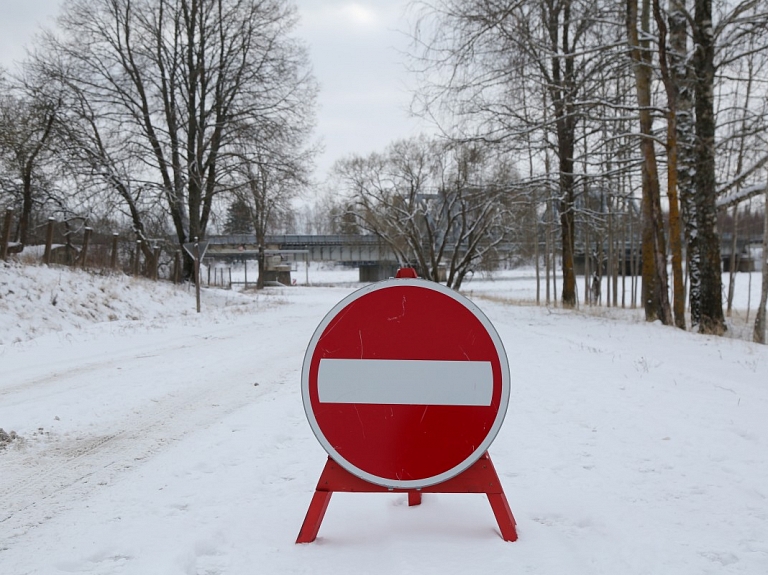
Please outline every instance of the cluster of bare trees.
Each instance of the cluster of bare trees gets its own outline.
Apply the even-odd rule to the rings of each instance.
[[[554,255],[562,261],[560,296],[565,307],[578,305],[577,260],[584,259],[584,301],[598,300],[601,275],[610,277],[606,298],[616,304],[619,275],[642,273],[641,301],[647,318],[686,329],[687,309],[694,329],[720,335],[725,329],[718,210],[730,210],[737,223],[742,202],[766,193],[765,170],[768,165],[768,4],[753,0],[415,0],[412,65],[421,82],[412,107],[441,128],[441,139],[415,138],[394,143],[382,153],[339,161],[334,172],[342,193],[318,211],[328,215],[327,229],[375,233],[390,243],[404,262],[418,265],[424,275],[458,288],[469,271],[491,263],[500,246],[528,245],[537,263],[542,253],[556,292]],[[291,215],[289,200],[306,184],[313,150],[308,144],[317,90],[303,45],[291,35],[297,13],[287,0],[65,0],[56,31],[42,35],[20,73],[11,78],[0,74],[0,208],[13,206],[20,217],[15,239],[24,245],[37,223],[54,214],[87,222],[98,218],[129,223],[138,239],[174,235],[177,245],[205,236],[210,223],[234,200],[259,239]]]
[[[307,145],[313,119],[316,88],[304,46],[291,34],[296,22],[296,9],[285,0],[66,0],[55,31],[42,36],[18,76],[3,86],[0,111],[3,176],[1,202],[18,208],[21,221],[16,239],[25,244],[33,212],[46,217],[55,210],[128,223],[140,240],[172,232],[178,245],[204,236],[217,210],[236,196],[250,205],[257,230],[271,216],[266,212],[305,183],[312,151]],[[189,259],[185,265],[186,276],[192,271]]]
[[[392,247],[401,263],[417,266],[422,276],[458,289],[466,275],[477,267],[491,267],[500,244],[509,239],[508,232],[516,212],[523,212],[528,204],[513,187],[516,177],[509,163],[497,155],[492,157],[489,150],[477,145],[456,146],[444,141],[421,137],[394,142],[382,153],[374,153],[366,157],[353,156],[336,164],[335,170],[340,186],[348,191],[347,213],[353,216],[353,222],[363,231],[378,235]]]
[[[473,142],[498,148],[515,158],[521,180],[541,202],[540,212],[554,201],[559,218],[562,265],[562,303],[569,307],[578,303],[573,258],[577,250],[588,254],[587,230],[577,233],[578,221],[606,226],[605,212],[591,211],[587,197],[613,198],[614,206],[633,206],[635,197],[641,198],[642,300],[647,319],[685,327],[686,297],[693,326],[706,333],[721,333],[725,330],[722,301],[720,241],[716,228],[717,206],[740,201],[764,190],[761,168],[768,163],[768,84],[763,73],[768,62],[768,5],[754,0],[726,0],[714,4],[709,0],[561,0],[426,0],[417,3],[413,65],[424,81],[414,101],[415,110],[433,119],[454,142]],[[673,276],[671,291],[667,271],[670,252]]]

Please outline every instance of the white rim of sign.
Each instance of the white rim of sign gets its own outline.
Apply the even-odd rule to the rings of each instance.
[[[391,488],[404,489],[417,489],[441,483],[458,475],[480,459],[493,442],[505,419],[510,393],[510,380],[508,359],[501,339],[487,316],[470,300],[444,285],[421,279],[393,279],[372,284],[354,292],[343,299],[328,312],[316,329],[308,345],[302,368],[301,386],[302,398],[305,412],[312,431],[326,452],[341,466],[354,475],[371,483]],[[501,395],[498,413],[485,438],[470,456],[452,468],[435,476],[413,480],[399,480],[379,477],[359,468],[341,456],[325,437],[314,415],[309,396],[309,376],[310,366],[319,340],[328,325],[343,309],[356,300],[378,290],[406,286],[413,286],[438,292],[455,300],[469,310],[487,331],[496,349],[501,369]],[[341,399],[338,395],[330,400],[345,403],[385,403],[374,398],[369,401],[359,395]],[[446,364],[458,363],[477,364],[469,369],[483,371],[482,362],[434,362]],[[331,390],[326,388],[325,393],[336,394],[355,391],[334,386]],[[456,399],[465,405],[477,405],[490,403],[472,403],[472,399]],[[420,404],[429,401],[426,399],[420,400],[416,396],[413,401],[403,402]],[[414,393],[429,396],[431,389],[422,389]],[[334,369],[355,369],[343,364]],[[442,371],[446,373],[451,370],[448,364]],[[479,397],[488,393],[480,390]],[[398,362],[400,369],[405,362]],[[347,360],[336,360],[342,362]]]

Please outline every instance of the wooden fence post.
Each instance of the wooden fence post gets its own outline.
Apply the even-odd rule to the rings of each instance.
[[[174,265],[173,280],[175,284],[179,284],[181,275],[181,253],[178,249],[174,255]]]
[[[155,246],[153,253],[153,268],[152,272],[154,281],[158,280],[161,249],[159,246]]]
[[[45,248],[43,256],[43,261],[46,265],[50,265],[52,253],[52,245],[55,220],[53,217],[49,217],[48,219],[46,235],[46,241]]]
[[[87,226],[84,230],[84,235],[82,248],[81,259],[81,265],[82,269],[86,269],[87,257],[90,240],[93,229]]]
[[[200,274],[200,253],[198,240],[195,236],[194,241],[195,274],[196,300],[196,310],[199,314],[201,310],[200,297],[200,285],[201,281]]]
[[[0,260],[6,260],[8,255],[8,245],[10,241],[10,237],[12,221],[13,208],[7,208],[5,214],[3,231],[0,240]]]
[[[140,238],[136,243],[135,255],[134,260],[133,273],[134,277],[139,275],[140,267],[141,243]]]
[[[117,269],[118,255],[118,237],[119,237],[118,233],[112,233],[112,241],[110,261],[110,267],[113,271]]]

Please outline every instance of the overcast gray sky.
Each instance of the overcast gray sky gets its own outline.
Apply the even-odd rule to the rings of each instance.
[[[315,74],[321,85],[316,135],[325,144],[325,152],[318,160],[317,178],[322,179],[335,160],[351,153],[363,154],[382,149],[393,140],[418,133],[422,126],[417,120],[408,117],[407,109],[410,98],[407,88],[411,81],[405,71],[398,50],[407,49],[407,41],[401,32],[408,27],[402,18],[405,4],[404,0],[294,0],[299,7],[301,23],[297,33],[309,46]],[[9,70],[15,61],[22,59],[40,25],[51,26],[62,0],[0,0],[2,11],[0,15],[0,64]]]

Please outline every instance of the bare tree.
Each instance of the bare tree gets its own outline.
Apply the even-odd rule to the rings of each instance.
[[[227,182],[232,188],[235,196],[247,210],[259,250],[258,264],[259,272],[257,286],[260,290],[264,287],[265,253],[265,237],[291,212],[291,203],[309,183],[309,170],[315,149],[304,146],[310,128],[308,124],[295,123],[292,130],[277,130],[260,136],[244,137],[236,161],[231,168]]]
[[[7,186],[11,189],[2,191],[13,196],[10,204],[19,204],[19,224],[14,238],[23,245],[28,243],[32,218],[36,204],[40,205],[48,199],[46,189],[50,180],[46,176],[46,167],[53,150],[52,145],[55,135],[55,129],[61,101],[55,97],[51,98],[38,86],[18,80],[13,87],[0,85],[0,160],[7,175]]]
[[[586,119],[598,103],[594,95],[597,87],[609,70],[621,67],[617,52],[622,45],[618,35],[617,5],[611,2],[574,0],[522,2],[506,1],[463,2],[459,0],[420,2],[421,15],[416,24],[415,40],[418,53],[415,66],[428,78],[417,99],[417,108],[440,123],[449,134],[460,141],[478,140],[492,143],[525,156],[530,131],[546,132],[549,136],[541,139],[551,146],[557,159],[555,171],[560,228],[562,233],[563,305],[576,306],[576,287],[574,266],[576,197],[581,183],[576,170],[580,151],[579,140],[587,137]],[[519,106],[522,91],[526,93],[526,106]],[[546,164],[541,153],[536,162]]]
[[[76,200],[91,206],[92,210],[98,207],[102,214],[120,222],[127,222],[134,233],[144,256],[149,262],[154,256],[147,227],[150,221],[162,220],[165,212],[160,198],[154,193],[154,182],[140,177],[145,174],[143,162],[134,154],[132,141],[126,138],[119,126],[103,119],[110,115],[110,108],[92,101],[81,85],[67,80],[63,62],[50,59],[46,62],[34,61],[29,65],[49,80],[49,86],[56,87],[62,98],[62,104],[59,111],[59,130],[61,146],[54,159],[60,172],[68,174],[77,190]]]
[[[700,311],[701,315],[700,332],[722,334],[725,330],[722,302],[720,243],[716,230],[715,123],[714,107],[715,45],[714,30],[712,24],[712,0],[695,0],[693,37],[696,48],[693,61],[694,71],[696,146],[696,168],[694,178],[696,190],[695,200],[700,261],[699,266],[701,278]]]
[[[724,152],[729,160],[726,164],[726,178],[738,176],[744,173],[745,164],[754,158],[756,144],[754,136],[755,132],[766,129],[764,114],[755,117],[755,111],[752,102],[755,96],[755,90],[759,75],[755,70],[768,64],[764,59],[758,62],[758,55],[753,53],[745,58],[746,62],[739,62],[738,70],[742,73],[742,63],[746,77],[743,88],[740,81],[730,82],[734,87],[729,96],[723,99],[728,100],[718,114],[718,121],[729,136],[721,139],[717,146],[719,154]],[[732,221],[727,304],[727,316],[731,316],[735,287],[736,272],[738,268],[737,255],[738,251],[739,205],[734,205],[732,209]],[[744,181],[740,181],[735,185],[735,193],[739,194],[743,188]],[[748,145],[753,149],[747,150]],[[766,100],[764,105],[768,105]]]
[[[762,279],[761,290],[761,298],[757,313],[753,331],[753,341],[757,343],[766,343],[765,337],[766,331],[766,308],[768,301],[768,176],[765,186],[764,220],[763,229],[763,236],[761,260]]]
[[[675,229],[675,189],[679,190],[685,234],[692,325],[707,333],[721,333],[725,327],[722,318],[719,239],[714,225],[713,202],[721,206],[731,201],[717,198],[736,187],[735,197],[742,195],[740,189],[768,159],[764,153],[758,158],[759,151],[765,147],[753,139],[761,122],[754,120],[765,115],[750,113],[750,124],[746,121],[754,58],[765,49],[766,11],[758,2],[736,0],[719,3],[715,7],[708,1],[693,2],[692,11],[685,0],[670,0],[666,20],[659,0],[654,0],[654,14],[659,30],[660,69],[668,100],[667,116],[668,190],[670,201],[670,229],[675,280],[675,323],[682,327],[680,278],[676,245],[680,234]],[[742,108],[737,102],[741,83],[746,83],[746,96]],[[742,63],[746,59],[750,71],[744,76]],[[747,149],[751,157],[749,163],[744,160]],[[716,173],[721,182],[714,182]]]
[[[660,200],[660,188],[653,134],[651,109],[652,101],[652,59],[653,53],[650,48],[650,17],[651,9],[650,0],[643,0],[642,9],[639,16],[637,0],[627,0],[627,26],[631,57],[634,63],[641,135],[640,145],[643,155],[643,240],[642,244],[643,264],[643,299],[647,321],[659,319],[666,325],[672,325],[672,317],[669,302],[666,251]],[[638,24],[641,28],[643,37],[641,40]]]
[[[653,0],[653,13],[659,32],[659,66],[667,98],[666,118],[667,122],[666,141],[667,165],[667,193],[669,208],[669,238],[673,275],[673,313],[675,326],[686,330],[685,309],[686,298],[682,265],[682,220],[678,190],[679,153],[678,134],[678,105],[682,89],[678,72],[679,58],[678,45],[680,41],[685,42],[684,28],[672,15],[666,21],[659,0]],[[668,50],[667,40],[670,29],[673,36]],[[675,0],[671,0],[670,9],[675,10]]]
[[[139,189],[162,200],[180,245],[193,237],[204,238],[217,194],[228,190],[223,184],[223,168],[238,151],[238,135],[244,127],[278,123],[291,116],[284,111],[296,108],[312,111],[302,104],[314,100],[315,89],[304,47],[290,35],[296,21],[295,9],[283,0],[72,0],[66,3],[59,21],[61,36],[49,35],[37,60],[42,69],[51,60],[59,65],[51,71],[63,85],[73,87],[85,101],[88,113],[92,113],[101,134],[119,134],[121,139],[101,138],[101,144],[117,146],[94,151],[94,156],[137,163],[128,176],[134,193]],[[191,262],[187,260],[187,273],[191,272]]]
[[[694,75],[696,145],[695,150],[695,219],[700,259],[699,266],[701,280],[699,332],[721,334],[726,328],[723,316],[720,241],[716,228],[718,186],[716,176],[716,143],[715,86],[717,70],[752,53],[767,49],[764,41],[751,45],[743,40],[756,36],[765,37],[768,32],[768,11],[763,3],[750,0],[727,2],[714,11],[712,0],[695,0],[691,21],[694,49],[692,60]]]
[[[494,254],[494,250],[505,238],[509,212],[514,202],[512,190],[516,177],[502,162],[492,169],[477,146],[453,147],[440,142],[420,138],[392,143],[383,154],[373,154],[367,157],[353,157],[338,163],[334,169],[354,201],[353,211],[363,229],[380,237],[392,247],[402,264],[415,265],[423,276],[434,281],[444,281],[450,288],[459,289],[466,275]],[[527,201],[521,198],[518,208],[526,211]]]

